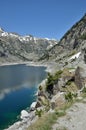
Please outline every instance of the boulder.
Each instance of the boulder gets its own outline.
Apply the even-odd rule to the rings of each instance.
[[[35,110],[37,102],[33,102],[30,107],[30,110],[33,111]]]
[[[28,117],[29,115],[29,114],[26,110],[22,110],[21,113],[21,114],[20,118],[23,119]]]
[[[74,73],[73,72],[69,72],[69,71],[66,67],[63,71],[62,75],[61,76],[58,80],[58,81],[54,86],[54,91],[53,89],[55,95],[58,91],[62,91],[62,88],[65,87],[67,82],[70,81],[74,81]]]
[[[64,93],[63,92],[59,92],[54,96],[53,97],[50,102],[51,102],[51,109],[55,109],[56,107],[60,107],[64,105],[65,103]]]

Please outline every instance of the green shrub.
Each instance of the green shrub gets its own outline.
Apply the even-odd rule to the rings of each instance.
[[[39,88],[40,92],[42,90],[42,86],[40,84]]]
[[[60,78],[63,71],[61,70],[60,70],[56,72],[53,78],[55,82],[57,80],[59,79],[57,78]]]
[[[84,87],[82,91],[84,93],[86,93],[86,87]]]
[[[68,102],[72,102],[73,100],[73,99],[77,98],[78,94],[76,93],[67,92],[69,93],[65,94],[65,98]]]
[[[46,85],[46,91],[52,94],[53,92],[53,86],[54,82],[53,75],[52,76],[49,72],[48,75]]]
[[[63,110],[58,110],[60,111],[55,111],[55,114],[59,117],[63,116],[67,113]]]
[[[53,86],[57,81],[58,83],[58,78],[60,78],[63,71],[61,70],[57,71],[54,75],[52,75],[49,73],[48,73],[46,85],[46,91],[50,93],[51,94],[53,94]]]
[[[78,94],[77,93],[73,93],[75,94],[72,94],[74,98],[77,98]]]
[[[71,81],[69,81],[71,80],[67,81],[66,85],[71,85]]]
[[[68,102],[73,101],[73,96],[71,92],[67,93],[69,94],[65,94],[65,98]]]
[[[86,40],[86,33],[85,33],[79,37],[81,38],[79,39]]]
[[[43,112],[40,108],[40,110],[36,109],[35,115],[38,115],[38,117],[41,117]]]
[[[65,65],[68,65],[68,62],[65,62]]]

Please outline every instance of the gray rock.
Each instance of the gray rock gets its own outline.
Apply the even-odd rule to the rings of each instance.
[[[36,109],[37,102],[33,102],[30,107],[31,112],[32,111]]]
[[[86,82],[86,67],[85,69],[82,65],[82,67],[77,67],[76,71],[75,72],[75,82],[78,88],[80,89],[84,87]]]
[[[26,110],[22,110],[21,113],[21,114],[20,118],[23,119],[28,117],[29,115],[29,114]]]

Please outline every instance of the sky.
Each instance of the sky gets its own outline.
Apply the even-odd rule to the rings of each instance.
[[[74,24],[81,19],[86,12],[86,0],[0,0],[0,27],[2,27],[5,31],[10,32],[15,32],[21,35],[28,35],[30,34],[36,37],[47,38],[52,38],[57,39],[59,40]]]

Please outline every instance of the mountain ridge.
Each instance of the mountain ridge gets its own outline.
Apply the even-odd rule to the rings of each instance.
[[[47,49],[51,48],[53,45],[58,43],[58,41],[56,40],[45,38],[38,38],[31,36],[33,35],[22,36],[16,33],[9,33],[4,31],[4,29],[0,28],[0,61],[2,62],[6,62],[4,61],[11,62],[18,62],[19,60],[22,61],[37,61],[37,59],[47,51]],[[4,60],[5,58],[5,61]]]
[[[81,51],[83,48],[86,48],[86,43],[85,45],[86,41],[85,40],[86,38],[80,38],[84,36],[82,35],[86,35],[86,14],[67,31],[67,33],[65,33],[63,37],[62,37],[58,43],[58,44],[55,45],[51,48],[50,49],[47,53],[48,56],[48,60],[51,61],[53,59],[55,60],[53,61],[58,61],[58,59],[62,59],[63,55],[64,57],[67,56],[69,54],[70,56],[70,53],[74,50],[77,52]],[[46,62],[46,59],[42,59],[45,60]],[[47,56],[43,56],[46,57],[47,57]]]

